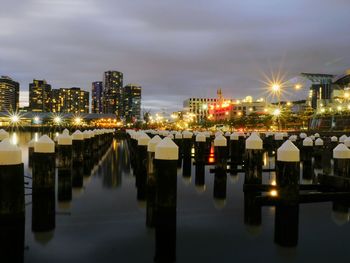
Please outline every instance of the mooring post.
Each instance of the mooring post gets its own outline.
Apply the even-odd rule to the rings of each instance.
[[[156,171],[156,220],[155,239],[156,243],[155,248],[155,262],[174,262],[176,259],[176,213],[177,191],[177,171],[178,147],[170,138],[165,138],[156,145],[155,153]]]
[[[350,161],[350,149],[347,147],[342,143],[341,142],[338,146],[333,149],[333,159],[336,160],[334,170],[338,173],[334,175],[345,177],[349,177]]]
[[[262,140],[257,133],[253,133],[246,139],[245,146],[245,150],[246,148],[245,155],[245,179],[244,184],[258,184],[258,185],[262,184],[262,177],[263,155],[263,142]]]
[[[227,141],[225,137],[222,135],[218,135],[214,140],[214,146],[216,163],[215,167],[214,182],[214,190],[213,194],[214,198],[214,201],[219,201],[219,203],[223,204],[225,203],[221,202],[226,200],[227,175],[226,171],[227,169],[227,155],[226,157],[227,152],[226,149],[227,145]]]
[[[206,162],[205,158],[206,142],[206,138],[204,134],[199,132],[196,136],[195,141],[195,149],[196,147],[195,154],[195,164],[196,162],[195,169],[195,183],[196,187],[203,188],[205,184],[205,162]]]
[[[137,144],[137,156],[138,154],[137,161],[137,171],[136,178],[137,196],[137,200],[142,200],[140,201],[146,200],[146,193],[147,171],[147,150],[148,144],[151,139],[150,138],[146,133],[142,132],[141,131],[139,137],[138,135]]]

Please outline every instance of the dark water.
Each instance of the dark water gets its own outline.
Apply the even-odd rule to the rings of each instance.
[[[274,243],[275,219],[275,207],[263,207],[261,213],[261,226],[245,226],[244,219],[243,173],[236,176],[228,175],[226,203],[213,201],[213,175],[209,173],[210,166],[206,166],[205,189],[198,189],[195,185],[193,166],[191,180],[182,178],[182,171],[178,169],[177,192],[177,262],[350,262],[350,254],[348,250],[350,238],[349,214],[343,214],[341,219],[332,213],[332,202],[300,205],[299,212],[299,234],[298,245],[293,248],[285,248]],[[115,141],[113,146],[100,164],[95,167],[90,177],[84,177],[83,187],[74,189],[72,202],[63,204],[56,201],[55,227],[53,231],[39,234],[32,231],[32,211],[31,196],[26,196],[26,210],[24,262],[153,262],[155,247],[154,230],[145,226],[146,214],[145,204],[137,201],[137,192],[135,186],[135,178],[130,167],[126,141]],[[27,164],[27,149],[23,145],[35,135],[25,133],[18,135],[19,143],[23,151],[26,174],[31,174]],[[264,174],[264,182],[273,181],[274,173]],[[13,231],[17,235],[20,239],[20,231]]]

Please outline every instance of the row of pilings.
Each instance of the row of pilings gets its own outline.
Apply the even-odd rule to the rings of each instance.
[[[37,139],[31,140],[28,144],[28,165],[31,170],[31,176],[25,175],[21,149],[10,142],[8,133],[0,129],[0,224],[1,228],[0,235],[1,256],[4,262],[23,262],[24,243],[25,205],[32,205],[32,229],[36,239],[49,238],[55,228],[56,209],[55,204],[55,192],[57,188],[57,196],[59,204],[69,204],[72,199],[72,188],[83,188],[83,178],[90,175],[95,165],[101,161],[112,144],[115,131],[106,129],[81,131],[77,130],[70,135],[66,129],[53,140],[49,136],[44,135]]]
[[[338,137],[333,136],[329,137],[305,133],[295,134],[267,132],[263,133],[254,132],[250,133],[237,132],[229,133],[203,131],[193,133],[189,131],[158,131],[152,130],[140,131],[128,130],[127,133],[132,167],[135,174],[138,199],[145,199],[147,203],[146,226],[156,228],[156,248],[155,259],[165,258],[169,261],[175,261],[176,249],[176,184],[177,168],[182,168],[182,178],[191,177],[191,165],[195,164],[195,185],[204,187],[205,166],[209,165],[214,167],[209,171],[214,174],[214,184],[213,195],[214,199],[225,202],[227,187],[227,174],[235,175],[244,173],[245,212],[244,217],[246,225],[257,226],[261,225],[261,206],[275,206],[275,243],[284,246],[295,246],[298,240],[299,208],[300,203],[347,201],[350,196],[350,189],[345,188],[344,178],[350,178],[350,138],[345,135]],[[276,180],[271,184],[263,184],[263,173],[275,173]],[[267,166],[263,159],[264,154],[274,159],[274,166]],[[301,184],[300,174],[307,184]],[[170,154],[177,149],[178,155]]]

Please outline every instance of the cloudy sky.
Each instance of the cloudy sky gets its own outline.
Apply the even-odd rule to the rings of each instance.
[[[102,80],[102,72],[109,70],[117,70],[124,73],[124,83],[139,83],[143,88],[143,107],[147,109],[164,109],[169,111],[182,107],[182,101],[189,96],[213,97],[220,86],[227,97],[239,98],[248,95],[259,97],[263,94],[265,75],[269,77],[279,71],[287,78],[292,77],[301,72],[342,73],[350,66],[350,0],[267,0],[246,0],[242,1],[228,0],[44,0],[1,0],[0,19],[0,74],[10,76],[21,83],[21,90],[27,90],[29,82],[34,78],[47,80],[54,88],[78,86],[90,91],[92,81]],[[303,96],[302,91],[294,97]]]

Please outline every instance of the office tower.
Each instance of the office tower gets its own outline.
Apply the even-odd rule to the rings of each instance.
[[[104,72],[103,83],[103,113],[113,113],[117,115],[117,117],[122,118],[123,106],[123,73],[116,71],[106,71],[108,72]]]
[[[19,83],[11,79],[10,77],[6,76],[1,76],[0,79],[0,112],[16,112],[19,108]]]
[[[39,80],[33,79],[33,83],[29,83],[29,107],[31,111],[38,112],[50,112],[51,110],[51,85],[47,84],[46,80]]]
[[[54,112],[69,113],[79,114],[82,113],[89,113],[89,92],[82,90],[76,86],[71,88],[61,88],[58,90],[53,90],[52,96],[55,103],[53,104],[52,108]]]
[[[101,81],[96,81],[92,83],[92,87],[91,98],[92,99],[91,104],[91,112],[94,113],[103,113],[103,106],[102,102],[103,96],[103,82]]]
[[[126,122],[134,122],[138,120],[141,120],[141,86],[134,84],[129,84],[124,87],[124,102],[123,113],[122,113],[125,118]]]

